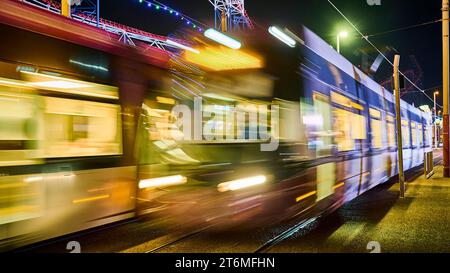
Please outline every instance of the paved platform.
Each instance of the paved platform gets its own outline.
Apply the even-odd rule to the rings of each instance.
[[[443,166],[437,166],[433,177],[427,180],[423,174],[408,182],[405,198],[399,198],[399,184],[385,184],[373,189],[367,193],[345,205],[338,211],[318,222],[316,228],[305,235],[291,239],[274,248],[271,252],[369,252],[368,243],[374,241],[379,243],[381,252],[405,252],[409,253],[424,252],[450,252],[450,179],[443,177]]]

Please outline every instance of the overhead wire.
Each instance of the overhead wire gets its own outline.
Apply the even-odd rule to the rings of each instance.
[[[358,32],[358,34],[372,46],[393,68],[394,64],[387,58],[383,52],[376,47],[369,39],[369,37],[363,34],[345,15],[331,0],[328,0],[329,4],[350,24],[354,30]],[[414,87],[419,91],[425,95],[428,99],[434,103],[434,99],[431,98],[424,90],[420,88],[410,79],[403,73],[399,70],[399,74],[401,74],[404,78],[406,80]],[[444,108],[441,105],[437,104],[440,108]]]
[[[388,34],[395,32],[411,29],[415,28],[432,24],[442,22],[442,19],[437,19],[439,20],[435,20],[423,23],[416,24],[402,27],[390,30],[372,34],[370,35],[366,35],[365,37],[369,38],[371,37],[383,35]]]

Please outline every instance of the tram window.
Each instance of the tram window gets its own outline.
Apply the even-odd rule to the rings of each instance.
[[[28,121],[33,118],[34,113],[33,112],[34,108],[33,101],[31,97],[23,96],[17,96],[13,95],[1,94],[0,97],[0,140],[5,141],[21,141],[29,139],[33,134],[27,130]]]
[[[373,109],[370,109],[371,121],[371,128],[372,144],[372,148],[378,149],[382,148],[382,123],[380,119],[381,119],[381,112],[377,110]]]
[[[307,141],[306,133],[305,122],[309,124],[320,123],[322,119],[315,115],[313,117],[309,116],[304,116],[301,111],[301,109],[304,105],[301,106],[301,102],[293,102],[280,100],[276,100],[279,105],[279,135],[280,139],[299,142],[305,144]],[[330,119],[330,110],[328,107],[328,119]],[[261,128],[265,126],[264,124],[257,124]],[[331,124],[330,120],[325,123]],[[330,128],[329,125],[324,125],[328,128]]]
[[[355,114],[353,113],[351,118],[352,132],[352,138],[355,139],[360,139],[358,140],[366,139],[366,121],[364,116],[363,115]]]
[[[388,114],[386,117],[387,122],[394,123],[395,121],[395,120],[394,116]]]
[[[422,147],[423,145],[423,133],[422,126],[420,123],[418,129],[417,127],[417,132],[419,139],[419,147]]]
[[[366,139],[366,134],[365,117],[339,108],[334,108],[333,112],[335,120],[334,125],[335,137],[337,145],[339,151],[349,151],[355,149],[355,139]]]
[[[402,139],[403,143],[402,144],[404,148],[406,148],[410,147],[411,143],[410,142],[410,131],[409,124],[407,120],[402,120]]]
[[[330,134],[332,128],[331,121],[331,108],[328,96],[315,92],[314,95],[314,113],[310,121],[307,122],[315,125],[315,133],[316,153],[318,157],[327,156],[331,154],[331,148],[333,144],[332,134]],[[303,122],[307,121],[306,115],[305,117],[304,115]]]
[[[418,144],[417,140],[418,140],[417,136],[417,132],[416,123],[412,122],[411,123],[411,130],[412,144],[413,146],[417,146]]]
[[[431,127],[433,126],[428,125],[424,125],[424,137],[425,137],[424,141],[424,145],[427,147],[428,147],[432,144],[431,139],[432,141],[432,137],[431,132],[432,134]]]
[[[386,117],[387,123],[387,127],[388,145],[390,147],[395,147],[396,143],[396,132],[395,128],[394,117],[390,115],[387,115]]]
[[[419,147],[422,147],[424,143],[423,142],[423,129],[422,124],[418,124],[418,129],[417,127],[418,131],[419,143]]]
[[[44,157],[68,157],[89,156],[112,155],[121,153],[119,106],[111,104],[83,101],[68,99],[45,97],[45,105],[44,120],[45,124],[43,146]]]
[[[77,141],[75,140],[81,139],[85,139],[89,137],[88,132],[89,134],[89,118],[85,116],[73,116],[72,119],[74,119],[70,122],[73,124],[72,132],[73,130],[72,140]]]
[[[380,120],[372,119],[371,118],[372,137],[372,146],[373,148],[378,149],[382,148],[382,124]]]
[[[345,107],[351,108],[352,107],[352,103],[351,99],[347,98],[347,97],[335,92],[331,92],[331,100],[335,103]]]
[[[38,129],[38,109],[35,98],[31,95],[21,93],[9,92],[0,89],[0,120],[0,166],[5,165],[11,165],[33,163],[30,160],[37,157],[33,152],[37,149]]]

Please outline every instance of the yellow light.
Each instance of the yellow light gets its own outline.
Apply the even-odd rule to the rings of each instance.
[[[356,109],[363,111],[364,109],[364,107],[359,104],[352,102],[350,102],[351,106]]]
[[[3,208],[0,209],[0,217],[6,216],[6,217],[23,213],[35,212],[37,208],[37,206],[23,205],[18,205],[20,206],[16,206]]]
[[[55,81],[36,82],[30,83],[30,84],[37,87],[54,88],[65,89],[84,88],[89,87],[89,85],[83,84],[78,83],[74,82],[59,80]]]
[[[218,191],[220,192],[233,191],[242,189],[262,184],[266,182],[266,178],[263,174],[259,176],[252,177],[241,179],[235,180],[219,184],[218,187]]]
[[[303,200],[316,194],[317,192],[318,191],[313,191],[311,192],[310,192],[301,196],[300,196],[296,198],[296,202],[299,202]]]
[[[334,186],[333,185],[333,190],[335,190],[345,185],[345,184],[346,183],[342,182],[338,184]]]
[[[175,104],[175,100],[170,98],[163,97],[157,96],[156,99],[158,103],[165,104],[173,105]]]
[[[88,202],[95,201],[108,198],[111,196],[109,195],[100,195],[96,196],[87,198],[73,200],[72,203],[75,204]]]
[[[146,188],[150,188],[168,186],[179,185],[184,184],[187,182],[187,178],[183,176],[179,175],[174,175],[176,176],[169,176],[165,177],[155,178],[140,180],[139,183],[139,188],[141,189]]]
[[[244,52],[241,50],[234,50],[226,47],[220,46],[216,47],[210,46],[200,50],[200,54],[196,54],[188,51],[185,52],[184,55],[185,60],[192,63],[206,68],[215,71],[231,70],[240,69],[254,69],[263,67],[263,63],[261,59],[254,55]]]
[[[336,92],[331,92],[331,100],[335,103],[339,104],[343,106],[351,108],[352,106],[352,101],[348,98]]]
[[[111,95],[99,93],[97,93],[86,91],[74,90],[70,90],[69,93],[74,94],[82,95],[85,96],[89,96],[101,98],[112,99],[117,100],[119,97],[116,95]]]

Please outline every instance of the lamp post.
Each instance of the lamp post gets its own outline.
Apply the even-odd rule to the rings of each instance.
[[[443,137],[443,153],[444,177],[450,177],[450,154],[449,147],[450,149],[449,136],[449,75],[449,0],[442,0],[442,24],[443,60],[443,121],[443,129],[442,133]]]
[[[341,37],[344,38],[348,36],[348,32],[344,31],[340,32],[337,36],[337,52],[340,53],[340,39]]]
[[[397,142],[398,150],[397,148],[398,155],[397,160],[398,158],[398,167],[400,187],[400,197],[404,198],[405,192],[405,183],[403,165],[403,151],[402,134],[401,113],[400,86],[400,82],[399,80],[400,76],[399,71],[400,55],[394,55],[394,74],[395,106],[396,114],[397,136]]]
[[[437,120],[437,113],[436,100],[436,96],[440,95],[439,94],[439,91],[435,91],[434,94],[434,130],[435,148],[438,148],[438,143],[437,126],[436,122]]]

